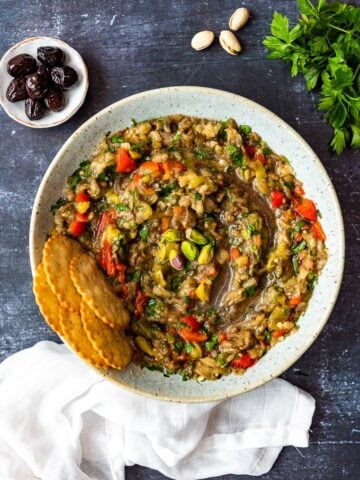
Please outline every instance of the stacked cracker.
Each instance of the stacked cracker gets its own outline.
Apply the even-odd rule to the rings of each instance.
[[[130,363],[132,355],[132,346],[124,331],[129,322],[129,314],[122,302],[113,291],[111,286],[105,278],[96,261],[90,254],[85,252],[78,242],[63,235],[57,235],[48,239],[44,247],[42,260],[37,269],[34,280],[34,292],[37,303],[41,312],[49,326],[62,337],[82,358],[96,367],[122,369]]]

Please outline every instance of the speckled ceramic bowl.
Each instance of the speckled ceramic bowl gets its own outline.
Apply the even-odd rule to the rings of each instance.
[[[53,221],[48,207],[60,197],[67,177],[77,168],[79,162],[89,156],[94,146],[107,131],[127,127],[133,118],[140,120],[177,113],[222,120],[231,116],[241,124],[248,124],[259,133],[275,152],[287,156],[295,169],[297,177],[303,181],[307,196],[315,200],[322,213],[322,224],[327,235],[329,258],[304,316],[300,319],[300,330],[274,347],[253,367],[242,376],[231,375],[212,382],[183,381],[181,376],[176,375],[166,378],[160,373],[131,365],[122,372],[110,371],[105,376],[121,386],[140,394],[178,402],[198,402],[219,400],[251,390],[280,375],[294,363],[312,344],[324,326],[336,301],[342,277],[344,258],[344,233],[342,217],[335,191],[319,159],[307,144],[294,130],[278,117],[258,104],[237,95],[207,88],[193,87],[169,87],[140,93],[124,99],[106,108],[86,122],[69,138],[51,163],[37,193],[32,215],[30,231],[30,254],[33,273],[42,255],[42,250],[46,235]]]
[[[86,65],[80,54],[76,50],[66,43],[58,39],[41,36],[25,39],[10,48],[3,56],[0,62],[0,103],[5,111],[11,118],[17,122],[32,128],[47,128],[59,125],[70,119],[78,110],[82,105],[85,99],[88,88],[88,74]],[[6,97],[6,90],[13,77],[7,73],[7,64],[10,59],[15,56],[22,53],[31,54],[36,60],[37,54],[37,48],[41,46],[51,46],[61,48],[65,54],[65,64],[75,69],[78,75],[78,80],[70,89],[65,92],[65,106],[63,110],[59,112],[53,112],[49,110],[45,113],[44,117],[38,120],[30,120],[25,113],[25,101],[21,101],[12,103]],[[39,66],[40,62],[37,61]]]

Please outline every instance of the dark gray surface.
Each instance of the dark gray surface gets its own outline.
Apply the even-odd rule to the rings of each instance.
[[[192,35],[201,29],[223,30],[233,10],[245,3],[232,1],[158,0],[136,1],[106,0],[102,2],[80,0],[32,1],[0,0],[0,49],[2,53],[15,43],[29,36],[43,35],[61,38],[80,51],[89,67],[90,87],[84,106],[68,123],[57,128],[37,131],[17,124],[0,111],[0,136],[2,171],[0,177],[0,252],[0,360],[43,339],[58,340],[41,318],[33,299],[28,254],[28,229],[33,200],[40,181],[54,155],[72,132],[93,114],[114,101],[142,90],[171,85],[197,85],[218,88],[240,94],[260,103],[276,113],[296,129],[316,151],[333,181],[343,210],[346,228],[347,250],[344,280],[338,302],[324,331],[307,353],[282,377],[312,393],[317,402],[309,448],[298,451],[293,448],[285,448],[271,472],[264,477],[269,480],[283,480],[359,478],[359,458],[360,428],[358,376],[359,368],[359,226],[359,184],[360,180],[359,151],[347,151],[338,158],[329,151],[327,146],[331,131],[316,108],[317,94],[306,94],[302,78],[291,79],[288,67],[281,62],[267,60],[261,41],[268,31],[268,26],[275,8],[296,19],[296,1],[277,2],[262,0],[247,2],[253,16],[247,27],[239,34],[244,52],[237,58],[229,56],[216,43],[211,49],[197,53],[189,46]],[[135,466],[127,470],[128,480],[164,479],[159,473]],[[251,478],[243,476],[230,475],[222,478],[228,480]]]

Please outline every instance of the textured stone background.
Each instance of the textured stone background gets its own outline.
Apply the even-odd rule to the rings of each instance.
[[[33,299],[28,254],[28,228],[33,201],[40,181],[54,155],[72,132],[93,114],[114,101],[142,90],[171,85],[199,85],[222,89],[243,95],[267,107],[293,126],[317,152],[334,183],[343,211],[346,228],[347,250],[344,280],[338,302],[324,331],[307,353],[283,377],[302,387],[316,398],[317,404],[309,448],[298,451],[293,448],[285,448],[271,472],[264,477],[269,480],[300,479],[328,480],[344,478],[359,478],[359,457],[360,428],[358,376],[359,368],[359,218],[359,187],[360,179],[359,152],[347,151],[338,159],[327,147],[331,131],[316,108],[317,93],[306,94],[303,78],[291,78],[288,67],[281,62],[267,60],[261,41],[267,33],[274,8],[296,20],[297,14],[296,1],[259,0],[248,2],[253,16],[245,30],[239,32],[244,52],[237,58],[229,56],[216,44],[210,50],[198,53],[189,48],[192,34],[206,28],[218,32],[226,27],[227,21],[233,10],[245,3],[232,0],[215,1],[167,0],[106,0],[102,1],[68,0],[38,1],[0,0],[0,52],[4,52],[15,43],[29,36],[44,35],[61,38],[79,50],[88,65],[90,78],[90,88],[84,106],[68,123],[54,129],[36,131],[16,124],[0,111],[0,143],[2,171],[0,181],[0,360],[43,339],[58,340],[41,318]],[[159,473],[136,466],[127,470],[128,480],[164,479]],[[223,480],[245,479],[250,477],[230,475]]]

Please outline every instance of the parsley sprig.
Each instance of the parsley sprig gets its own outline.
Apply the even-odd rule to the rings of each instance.
[[[325,111],[325,116],[334,131],[330,146],[339,155],[346,146],[354,148],[360,148],[360,8],[339,2],[328,3],[327,0],[317,0],[317,5],[311,0],[298,0],[298,6],[301,16],[298,22],[293,28],[289,29],[289,22],[287,17],[275,11],[270,29],[273,36],[267,36],[263,42],[270,52],[268,57],[281,59],[290,63],[292,76],[302,73],[305,78],[307,90],[311,92],[317,85],[322,89],[318,109]]]

